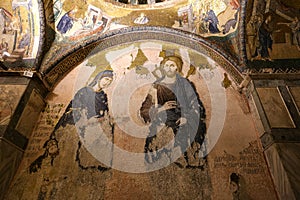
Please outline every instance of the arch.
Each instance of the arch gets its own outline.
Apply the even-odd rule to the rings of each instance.
[[[238,85],[243,80],[243,76],[239,68],[238,63],[227,54],[215,45],[204,38],[183,31],[160,27],[132,27],[130,28],[125,28],[109,32],[106,34],[94,37],[86,41],[66,50],[58,59],[50,61],[44,67],[46,70],[42,74],[42,79],[47,87],[52,90],[59,81],[63,79],[66,74],[79,64],[93,51],[100,52],[108,48],[119,45],[137,41],[150,40],[155,40],[169,42],[188,47],[209,57],[219,64],[233,79]]]

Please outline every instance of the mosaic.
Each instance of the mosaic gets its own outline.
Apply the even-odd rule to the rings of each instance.
[[[0,3],[0,39],[1,37],[0,50],[1,66],[5,71],[9,68],[14,69],[14,68],[26,70],[31,69],[33,66],[35,58],[37,55],[40,42],[40,22],[39,9],[38,2],[30,0],[25,1],[21,0],[14,1],[9,1]],[[1,4],[5,4],[3,8]]]

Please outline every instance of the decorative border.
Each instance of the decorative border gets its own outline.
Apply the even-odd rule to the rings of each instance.
[[[245,28],[246,21],[247,5],[247,0],[242,0],[240,3],[240,17],[238,29],[239,39],[239,45],[240,57],[240,61],[243,66],[246,66],[247,60],[246,44],[246,40],[245,35],[246,35]]]
[[[98,44],[96,41],[95,43],[86,46],[78,50],[72,54],[63,58],[62,60],[43,77],[40,77],[47,88],[47,89],[52,90],[57,83],[64,78],[64,76],[68,74],[71,70],[80,64]]]
[[[221,67],[225,69],[235,82],[239,84],[243,80],[243,76],[236,61],[232,59],[229,55],[214,44],[203,38],[188,32],[162,27],[129,27],[112,31],[102,35],[96,36],[90,39],[76,45],[72,48],[67,48],[63,55],[58,59],[47,62],[46,71],[42,78],[44,82],[49,89],[53,89],[56,83],[62,79],[68,72],[82,62],[91,51],[95,48],[99,52],[112,47],[122,44],[126,44],[138,41],[151,40],[165,41],[188,47],[209,57],[218,63]]]
[[[280,68],[267,68],[253,69],[255,68],[248,69],[244,71],[246,74],[255,75],[267,75],[271,78],[270,76],[281,78],[278,76],[289,75],[298,75],[296,74],[300,75],[300,69],[298,69],[291,67],[293,68],[284,68],[286,69]],[[300,76],[297,77],[299,80]]]

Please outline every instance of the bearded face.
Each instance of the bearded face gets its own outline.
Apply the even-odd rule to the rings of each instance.
[[[173,61],[170,60],[166,62],[165,63],[163,67],[164,73],[166,76],[171,78],[175,76],[177,72],[177,64]]]

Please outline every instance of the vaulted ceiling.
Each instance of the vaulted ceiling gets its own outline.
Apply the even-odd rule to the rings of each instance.
[[[133,0],[129,1],[99,0],[59,0],[33,1],[7,0],[0,3],[2,24],[1,28],[2,43],[8,46],[7,54],[2,54],[1,62],[2,70],[7,71],[24,71],[29,70],[38,72],[43,79],[49,78],[48,74],[60,72],[64,74],[83,60],[94,47],[98,46],[99,51],[109,47],[124,43],[129,43],[133,41],[152,39],[173,42],[188,46],[196,50],[208,48],[209,56],[216,54],[228,61],[240,73],[247,68],[268,67],[289,67],[297,68],[299,64],[300,52],[297,48],[297,42],[293,37],[293,32],[289,25],[296,16],[300,18],[299,5],[297,1],[245,0],[185,0],[153,1]],[[263,22],[267,13],[273,15],[272,48],[271,60],[277,62],[270,62],[252,57],[251,53],[255,41],[251,41],[251,35],[246,28],[253,16],[259,16]],[[59,80],[52,77],[52,82]],[[73,67],[64,67],[71,64]],[[288,66],[282,64],[286,62]]]

